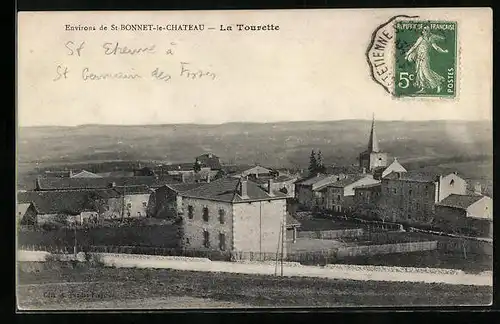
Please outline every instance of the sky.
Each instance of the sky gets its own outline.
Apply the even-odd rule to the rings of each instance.
[[[20,13],[18,23],[18,100],[17,113],[19,126],[102,124],[121,124],[125,125],[187,123],[264,122],[315,120],[371,119],[373,112],[378,120],[433,120],[438,119],[477,120],[492,119],[492,14],[490,9],[447,9],[296,10],[181,12],[56,12]],[[418,15],[426,19],[456,21],[458,26],[458,96],[454,99],[424,98],[395,99],[371,79],[365,55],[374,30],[396,14]],[[205,31],[110,31],[111,24],[150,24],[164,26],[168,24],[204,24]],[[251,32],[220,30],[224,26],[237,24],[280,26],[280,30]],[[96,75],[119,72],[141,76],[134,79],[83,80],[92,73]],[[107,31],[66,31],[66,23],[75,26],[109,26]],[[140,54],[105,54],[105,46],[110,53],[117,43],[120,48],[143,49]],[[203,76],[192,79],[187,78],[188,71],[194,72],[202,71]],[[79,55],[75,48],[85,41]]]

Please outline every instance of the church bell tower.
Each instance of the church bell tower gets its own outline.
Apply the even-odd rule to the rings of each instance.
[[[361,153],[359,157],[359,163],[360,167],[365,169],[368,171],[372,171],[376,168],[381,167],[386,167],[388,163],[388,154],[380,150],[378,141],[375,130],[375,119],[373,115],[367,150]]]

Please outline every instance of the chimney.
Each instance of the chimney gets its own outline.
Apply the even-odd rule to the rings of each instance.
[[[478,195],[482,195],[482,188],[480,183],[476,183],[474,187],[474,193]]]
[[[211,176],[209,172],[207,175],[207,183],[210,183],[211,180]]]
[[[116,182],[111,182],[110,184],[109,182],[109,187],[114,188],[116,187]]]
[[[363,167],[362,170],[362,174],[366,174],[366,167]]]
[[[71,170],[69,170],[69,177],[72,178],[73,176],[73,171]]]
[[[241,178],[243,179],[240,179],[238,194],[243,198],[246,199],[248,198],[247,189],[247,180],[245,178]]]
[[[269,179],[268,180],[267,193],[271,196],[273,196],[273,188],[272,190],[273,184],[273,179],[271,178]]]
[[[181,174],[181,182],[184,183],[185,183],[186,178],[185,180],[185,174],[183,171]]]

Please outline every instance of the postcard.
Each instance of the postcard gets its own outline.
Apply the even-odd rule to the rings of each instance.
[[[399,9],[376,9],[157,11],[18,12],[17,18],[17,136],[16,282],[18,311],[172,309],[251,309],[267,308],[459,306],[491,305],[493,273],[492,10],[488,8]]]

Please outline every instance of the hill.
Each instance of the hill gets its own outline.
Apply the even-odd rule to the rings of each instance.
[[[311,150],[321,150],[326,164],[342,165],[356,163],[357,155],[366,148],[371,122],[366,120],[342,120],[319,122],[244,123],[231,123],[216,125],[201,125],[193,124],[126,126],[106,125],[85,125],[73,127],[30,127],[20,128],[18,134],[18,164],[20,173],[33,168],[36,162],[41,166],[59,164],[72,164],[81,162],[124,161],[144,161],[181,162],[192,161],[195,156],[210,151],[219,156],[224,163],[260,164],[272,167],[306,168]],[[416,167],[464,162],[487,161],[492,159],[492,123],[485,121],[377,121],[376,127],[381,149],[399,158],[401,162],[410,164]]]

